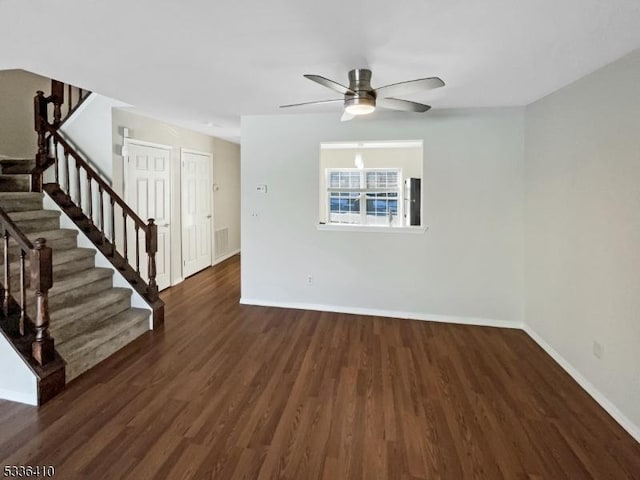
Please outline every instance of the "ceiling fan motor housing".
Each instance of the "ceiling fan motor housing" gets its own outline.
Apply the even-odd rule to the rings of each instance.
[[[366,111],[375,108],[376,102],[375,90],[372,88],[370,83],[372,74],[371,70],[365,69],[355,69],[350,71],[348,75],[349,79],[349,88],[357,93],[353,95],[349,93],[345,94],[345,98],[344,102],[345,108],[354,109],[362,108]]]

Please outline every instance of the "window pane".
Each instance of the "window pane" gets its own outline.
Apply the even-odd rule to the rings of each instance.
[[[360,188],[360,173],[356,171],[331,171],[329,177],[329,188]]]
[[[395,171],[389,171],[371,171],[366,173],[366,188],[370,189],[379,188],[398,188],[398,173]]]
[[[339,223],[360,224],[360,197],[359,193],[354,193],[332,192],[330,195],[330,208],[329,223]]]

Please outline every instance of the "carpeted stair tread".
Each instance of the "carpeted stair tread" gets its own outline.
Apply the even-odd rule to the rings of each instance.
[[[55,345],[58,351],[67,363],[67,377],[70,379],[85,371],[106,358],[130,342],[135,338],[148,330],[150,311],[145,309],[130,308],[105,320],[97,328],[78,335]],[[77,373],[69,376],[69,369]]]
[[[124,288],[112,288],[102,292],[85,297],[81,300],[71,305],[56,309],[50,313],[50,331],[55,340],[61,343],[84,332],[97,328],[102,321],[131,307],[131,290]]]
[[[53,286],[49,291],[49,305],[50,315],[59,310],[67,307],[70,305],[76,305],[83,301],[84,298],[103,292],[105,292],[113,287],[113,270],[102,268],[90,268],[69,275],[55,282]],[[30,318],[34,318],[36,310],[35,298],[35,290],[30,290],[28,294],[28,307],[27,312]]]
[[[13,212],[9,213],[9,217],[16,223],[21,221],[37,219],[54,218],[59,218],[61,214],[59,211],[54,211],[48,210],[38,209],[36,210],[23,211],[17,212]]]
[[[35,168],[36,162],[34,158],[24,159],[2,158],[0,161],[0,174],[28,174]]]
[[[7,212],[11,212],[42,209],[44,194],[37,192],[4,192],[0,192],[0,207]]]
[[[68,263],[86,258],[94,258],[96,251],[90,248],[76,247],[69,249],[61,250],[53,253],[52,258],[52,263],[55,277],[56,267],[58,265],[62,266]],[[19,260],[9,262],[12,273],[18,272],[19,264]],[[0,264],[4,264],[4,260],[0,258]],[[29,265],[29,260],[27,256],[27,265]]]
[[[65,293],[69,291],[100,280],[108,279],[112,279],[114,273],[112,269],[95,267],[84,270],[75,272],[62,277],[57,280],[49,291],[49,297],[50,299],[58,295]]]
[[[31,189],[31,176],[28,174],[20,174],[18,175],[0,175],[0,191],[29,192]]]
[[[72,249],[77,247],[77,241],[78,231],[71,229],[59,229],[55,230],[50,230],[26,233],[25,235],[34,245],[37,238],[45,238],[47,241],[47,245],[56,252],[62,250]],[[19,258],[21,249],[16,241],[10,236],[10,254],[11,262]]]
[[[24,233],[36,232],[40,231],[57,229],[60,228],[60,217],[61,213],[57,211],[41,210],[33,210],[15,211],[7,214],[13,220],[22,231]]]

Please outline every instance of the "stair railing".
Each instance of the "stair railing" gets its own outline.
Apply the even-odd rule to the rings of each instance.
[[[34,99],[34,127],[38,137],[38,150],[36,156],[36,164],[32,174],[32,191],[42,191],[42,184],[43,172],[52,165],[47,155],[47,144],[50,140],[47,136],[48,119],[52,117],[51,125],[58,129],[62,126],[89,96],[92,92],[54,80],[51,80],[51,94],[47,98],[43,91],[38,91]],[[65,89],[68,93],[65,101]]]
[[[113,258],[117,256],[116,265],[123,271],[128,266],[135,270],[135,277],[127,279],[136,283],[144,283],[140,269],[141,259],[141,232],[144,236],[144,244],[147,257],[147,269],[148,283],[144,291],[145,298],[154,303],[158,298],[158,290],[156,279],[157,229],[154,219],[149,219],[147,223],[142,220],[111,187],[52,126],[47,126],[47,132],[51,135],[52,145],[48,155],[53,155],[55,184],[66,196],[68,201],[73,203],[76,208],[80,209],[89,222],[88,227],[95,227],[99,232],[98,245],[103,247],[108,257]],[[122,224],[121,238],[117,239],[116,221],[117,208],[121,210]],[[105,217],[105,197],[110,206]],[[133,223],[133,233],[128,230],[129,220]],[[130,233],[134,235],[134,245],[131,241]],[[134,252],[129,252],[130,247],[134,247]],[[122,248],[118,252],[118,244]]]
[[[19,283],[19,315],[16,333],[22,337],[30,330],[35,329],[35,337],[31,345],[31,355],[42,367],[55,359],[54,341],[49,332],[48,293],[53,284],[52,255],[52,249],[47,246],[45,238],[38,238],[33,245],[2,208],[0,208],[0,229],[2,233],[4,246],[3,265],[4,274],[2,290],[2,315],[6,318],[11,318],[16,308],[12,295],[11,262],[10,249],[12,240],[18,245],[20,278]],[[33,323],[27,316],[27,290],[29,285],[35,290],[36,300],[36,318]],[[26,263],[29,258],[30,279],[27,278],[27,272]]]
[[[39,191],[45,190],[58,204],[85,232],[97,247],[123,275],[136,291],[142,295],[153,309],[154,326],[163,323],[163,303],[158,296],[156,257],[158,246],[157,227],[153,218],[144,222],[112,188],[90,164],[60,133],[60,126],[77,107],[70,103],[63,117],[64,84],[52,80],[52,94],[47,98],[40,90],[34,99],[35,129],[38,135],[38,149],[35,168],[32,172],[32,190]],[[53,184],[43,185],[44,172],[53,168]],[[86,98],[80,89],[80,103]],[[146,263],[146,273],[143,267],[140,263]],[[54,105],[50,116],[50,105]],[[143,247],[145,256],[140,255]],[[119,209],[119,214],[116,222],[116,213]]]

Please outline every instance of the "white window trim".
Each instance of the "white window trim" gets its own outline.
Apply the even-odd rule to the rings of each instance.
[[[322,231],[365,232],[386,233],[423,234],[430,228],[426,226],[395,226],[397,227],[384,226],[349,224],[317,224],[317,230]]]

